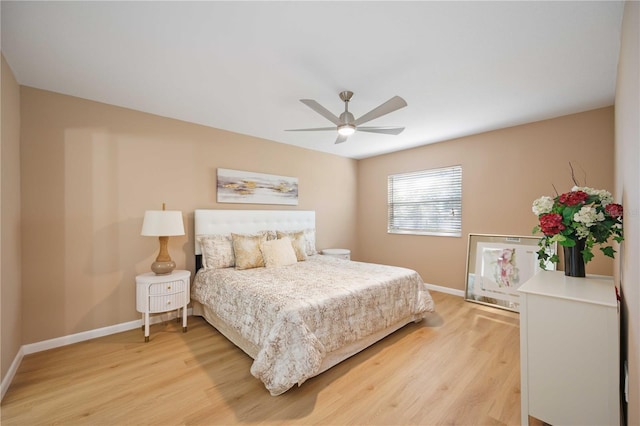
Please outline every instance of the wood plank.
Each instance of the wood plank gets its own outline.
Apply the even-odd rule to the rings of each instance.
[[[49,424],[231,424],[237,423],[284,424],[365,424],[370,425],[449,424],[518,425],[520,420],[519,356],[518,314],[467,302],[458,297],[433,291],[437,312],[421,323],[408,325],[380,342],[316,377],[278,397],[273,397],[249,371],[252,360],[199,317],[189,317],[189,332],[182,333],[180,324],[171,321],[151,326],[151,341],[145,344],[141,330],[133,330],[26,356],[2,402],[2,425]]]

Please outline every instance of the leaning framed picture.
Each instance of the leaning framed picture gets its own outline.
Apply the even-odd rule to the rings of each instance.
[[[468,259],[467,263],[465,297],[467,301],[483,304],[517,312],[519,312],[519,295],[517,291],[519,287],[536,273],[541,270],[537,254],[540,237],[533,237],[502,235],[468,234]],[[544,266],[548,270],[555,269],[555,264],[550,262]],[[555,254],[556,248],[551,248]]]

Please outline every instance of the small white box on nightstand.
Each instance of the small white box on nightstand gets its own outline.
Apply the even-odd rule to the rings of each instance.
[[[325,255],[343,259],[348,260],[350,260],[350,250],[348,249],[333,248],[329,249],[326,249],[322,250],[322,254]]]

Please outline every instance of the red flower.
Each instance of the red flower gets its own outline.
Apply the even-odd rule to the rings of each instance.
[[[578,204],[583,203],[588,199],[588,194],[582,191],[570,191],[572,192],[565,193],[559,196],[558,202],[566,206],[572,206]]]
[[[605,206],[605,210],[608,215],[614,218],[621,217],[622,217],[623,213],[623,208],[620,204],[616,204],[612,203]]]
[[[556,234],[565,229],[565,225],[563,225],[562,220],[562,215],[555,213],[549,213],[541,216],[540,219],[540,228],[543,233],[548,236],[552,236]]]

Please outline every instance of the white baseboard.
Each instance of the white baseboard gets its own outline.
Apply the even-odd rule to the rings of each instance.
[[[425,283],[428,289],[431,290],[449,294],[461,297],[464,297],[465,293],[463,290],[460,290],[442,286],[426,283]]]
[[[143,321],[139,320],[138,320],[128,322],[105,327],[56,338],[34,343],[23,345],[22,349],[25,355],[43,351],[76,343],[88,340],[95,338],[113,334],[141,327]],[[151,323],[158,322],[152,320]]]
[[[12,381],[15,376],[24,356],[23,348],[21,347],[16,355],[0,385],[0,402],[4,397],[4,396],[8,389]]]
[[[24,356],[38,352],[56,348],[96,338],[114,334],[142,327],[142,319],[136,320],[96,329],[34,343],[23,345],[19,350],[10,367],[0,385],[0,400],[3,398],[17,372]],[[150,324],[156,324],[161,322],[175,319],[177,315],[177,311],[172,311],[167,313],[159,314],[150,317]],[[192,315],[192,311],[190,307],[187,311],[188,316]]]

